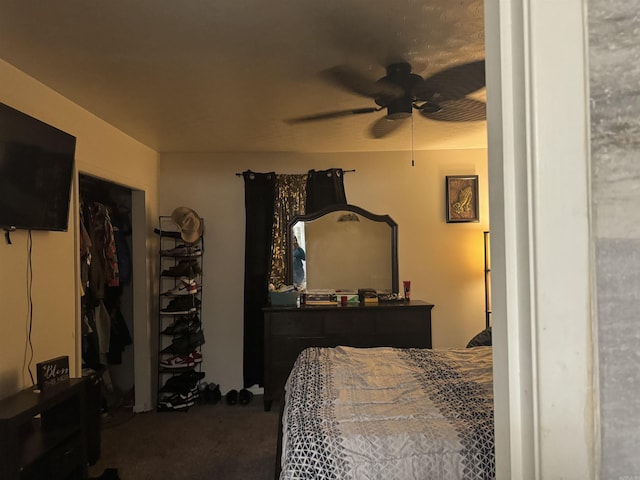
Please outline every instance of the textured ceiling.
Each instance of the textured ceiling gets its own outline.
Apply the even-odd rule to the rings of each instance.
[[[303,124],[288,125],[284,119],[327,111],[375,106],[373,100],[350,93],[320,79],[319,71],[337,65],[349,64],[374,80],[384,76],[387,63],[404,59],[413,65],[415,73],[426,77],[450,66],[484,58],[483,0],[151,0],[132,0],[39,2],[32,0],[0,0],[0,57],[141,142],[160,152],[298,151],[303,152],[409,150],[412,144],[412,120],[414,149],[479,148],[486,146],[486,122],[437,122],[415,113],[388,138],[371,139],[367,130],[384,112],[379,112]],[[484,90],[476,98],[483,99]]]

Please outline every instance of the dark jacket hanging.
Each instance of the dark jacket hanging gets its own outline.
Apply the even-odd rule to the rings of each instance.
[[[274,218],[274,208],[276,184],[276,173],[257,173],[246,171],[242,173],[245,183],[246,238],[245,245],[244,311],[244,331],[243,376],[244,386],[263,385],[263,318],[262,307],[267,306],[269,273],[271,258],[272,241],[271,237]]]
[[[339,168],[317,171],[312,169],[308,173],[306,207],[306,214],[312,213],[329,206],[337,204],[345,204],[347,203],[343,179],[343,170]]]

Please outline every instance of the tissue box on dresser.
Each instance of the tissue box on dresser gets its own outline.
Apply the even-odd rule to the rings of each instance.
[[[274,306],[296,306],[298,303],[299,291],[289,291],[287,292],[269,292],[270,305]]]

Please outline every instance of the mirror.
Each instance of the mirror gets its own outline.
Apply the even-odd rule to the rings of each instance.
[[[398,293],[397,238],[397,224],[387,215],[377,215],[356,206],[343,204],[330,207],[311,214],[295,216],[288,224],[288,283],[307,289],[357,290],[359,288],[372,288],[382,291]],[[293,251],[296,240],[301,250]]]

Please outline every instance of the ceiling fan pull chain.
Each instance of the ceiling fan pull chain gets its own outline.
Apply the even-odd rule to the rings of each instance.
[[[414,151],[414,125],[413,116],[411,116],[411,166],[413,167],[415,166]]]

